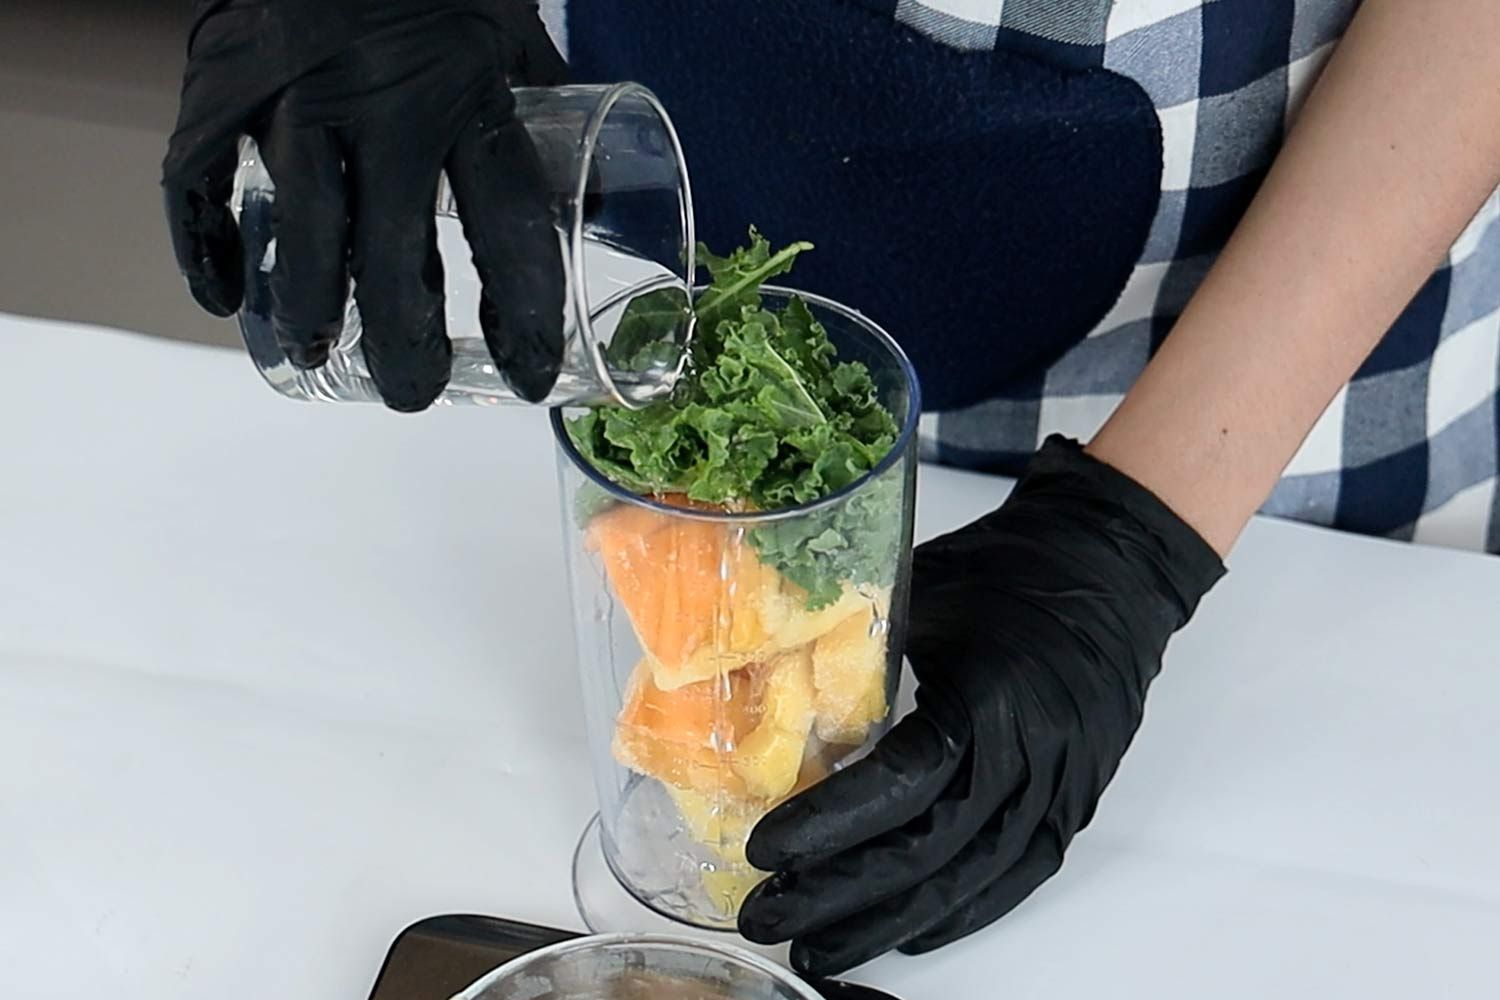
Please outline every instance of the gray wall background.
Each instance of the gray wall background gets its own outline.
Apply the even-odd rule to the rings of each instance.
[[[0,0],[0,311],[62,319],[227,346],[239,342],[233,323],[210,318],[193,307],[173,263],[160,208],[159,166],[175,114],[191,0]]]

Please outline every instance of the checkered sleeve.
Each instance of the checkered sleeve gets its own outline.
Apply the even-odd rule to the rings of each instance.
[[[1115,306],[1084,340],[1044,370],[1018,378],[1000,398],[924,420],[923,454],[927,459],[1014,474],[1050,432],[1088,438],[1102,425],[1169,332],[1253,196],[1300,105],[1355,11],[1353,0],[897,0],[894,15],[914,28],[964,47],[1022,44],[1079,65],[1099,65],[1137,81],[1151,97],[1162,125],[1164,158],[1160,203],[1141,258]],[[1349,385],[1340,392],[1311,432],[1264,509],[1268,513],[1369,534],[1500,552],[1500,493],[1497,488],[1500,393],[1500,204],[1492,197]]]
[[[1111,414],[1170,332],[1252,199],[1323,66],[1354,16],[1360,0],[763,0],[764,6],[826,27],[862,7],[877,19],[859,19],[860,30],[880,34],[881,18],[966,52],[1000,51],[1039,59],[1071,83],[1100,83],[1073,75],[1107,71],[1134,83],[1129,89],[1147,115],[1154,107],[1163,151],[1157,204],[1132,267],[1133,242],[1123,251],[1121,292],[1101,320],[1079,332],[1099,310],[1091,305],[1075,323],[1063,320],[1066,304],[1040,294],[1025,332],[1073,340],[1040,361],[1016,344],[1000,315],[990,340],[1014,360],[972,392],[949,392],[946,380],[973,375],[950,357],[928,360],[929,397],[959,408],[923,415],[921,453],[927,460],[1016,475],[1050,433],[1090,438]],[[1263,509],[1269,514],[1390,538],[1500,552],[1500,392],[1500,200],[1490,199],[1352,380],[1325,409]],[[536,0],[553,37],[578,68],[601,38],[623,37],[656,7],[619,0]],[[1091,182],[1096,166],[1078,183],[1083,195],[1120,192],[1127,169]],[[995,242],[995,281],[1007,280],[1002,261],[1017,259],[1017,246]],[[634,59],[670,62],[673,51],[631,53],[627,46],[615,73]],[[955,177],[916,169],[917,181],[950,192]],[[728,166],[714,176],[720,194],[741,184]],[[1057,257],[1080,258],[1060,223]],[[1035,240],[1054,216],[1051,205],[1035,228],[1013,238]],[[1020,121],[1027,95],[1016,90],[1008,122]],[[837,225],[879,243],[879,229],[858,230],[854,219]],[[681,69],[674,80],[714,70],[708,61]],[[996,311],[960,303],[956,313],[980,318]],[[1005,163],[994,169],[1007,185],[1022,183]],[[901,99],[922,102],[919,75]],[[988,232],[972,253],[982,274]],[[726,203],[760,209],[754,193]],[[1081,127],[1052,113],[1045,125]],[[772,47],[787,44],[777,36],[753,41]],[[1006,240],[1001,219],[992,239]],[[781,132],[754,141],[783,142]],[[965,227],[962,216],[943,225]]]

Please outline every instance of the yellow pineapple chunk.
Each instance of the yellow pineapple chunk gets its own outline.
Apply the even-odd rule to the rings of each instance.
[[[815,691],[816,733],[820,739],[833,744],[858,745],[864,742],[872,726],[887,714],[887,639],[885,630],[874,628],[878,607],[868,604],[863,613],[849,617],[816,641],[812,653],[812,666]]]
[[[705,869],[700,872],[705,892],[725,916],[737,915],[748,893],[765,878],[765,874],[747,866],[732,865],[716,869]]]
[[[731,757],[731,764],[753,797],[774,801],[786,796],[796,784],[814,720],[814,692],[810,651],[804,648],[780,655],[767,665],[759,724],[739,740]]]
[[[723,860],[732,864],[747,865],[746,843],[754,823],[764,812],[764,805],[754,800],[746,800],[721,792],[706,792],[667,787],[693,840],[711,849]]]
[[[807,609],[808,594],[804,589],[777,574],[779,587],[763,589],[759,619],[770,638],[770,647],[776,651],[790,650],[811,643],[849,617],[868,607],[869,599],[852,588],[846,588],[837,601],[826,607],[813,611]]]

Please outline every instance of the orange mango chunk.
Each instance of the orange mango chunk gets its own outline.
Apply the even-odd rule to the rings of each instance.
[[[591,520],[588,530],[588,545],[601,556],[611,590],[624,608],[651,664],[657,686],[666,690],[708,680],[755,661],[769,639],[759,613],[767,592],[777,589],[780,575],[760,562],[752,548],[732,526],[684,518],[628,504],[618,504]],[[665,498],[673,506],[706,509],[678,495]]]
[[[615,757],[624,766],[680,789],[744,794],[744,785],[729,766],[728,755],[742,735],[750,733],[758,723],[759,701],[755,688],[760,678],[753,672],[744,671],[666,691],[656,685],[650,665],[643,662],[634,672],[616,728],[613,746]]]

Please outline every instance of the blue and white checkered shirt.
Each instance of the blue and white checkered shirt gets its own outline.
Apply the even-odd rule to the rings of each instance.
[[[955,49],[1032,51],[1080,67],[1099,67],[1134,81],[1147,94],[1159,120],[1163,158],[1159,199],[1148,237],[1113,308],[1079,341],[983,402],[924,416],[923,455],[933,461],[1010,472],[1052,432],[1086,439],[1098,429],[1137,378],[1215,258],[1273,157],[1287,126],[1358,7],[1358,0],[803,0],[804,12],[824,3],[862,6]],[[1500,553],[1500,491],[1496,485],[1500,429],[1500,198],[1491,197],[1381,344],[1318,422],[1265,507],[1265,512],[1349,531]],[[544,13],[565,47],[568,29],[580,30],[561,0],[543,0]]]

